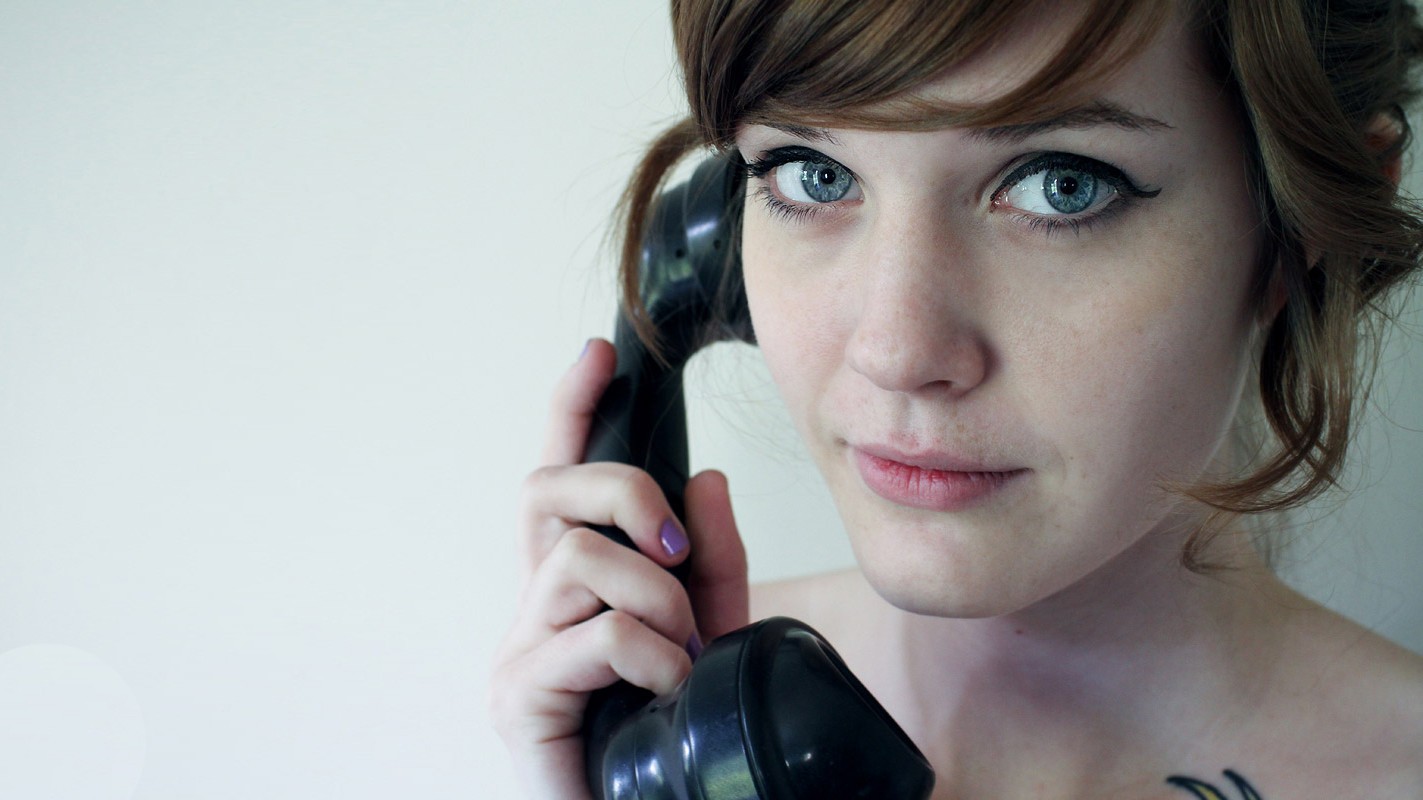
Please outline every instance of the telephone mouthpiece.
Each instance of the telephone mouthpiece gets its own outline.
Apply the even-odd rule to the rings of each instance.
[[[648,702],[645,691],[625,699],[641,709],[604,728],[585,732],[589,775],[596,796],[608,800],[848,800],[924,800],[932,791],[935,775],[924,756],[818,633],[799,621],[772,617],[719,638],[706,647],[688,678],[671,694]]]

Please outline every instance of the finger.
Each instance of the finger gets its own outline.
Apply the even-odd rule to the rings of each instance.
[[[543,467],[530,474],[524,483],[522,506],[529,515],[521,526],[524,536],[522,545],[527,565],[534,570],[569,528],[587,525],[612,525],[625,532],[641,553],[665,568],[680,563],[688,553],[689,539],[681,523],[676,519],[666,498],[654,480],[646,472],[630,466],[611,462]]]
[[[628,614],[674,643],[685,646],[691,639],[696,627],[688,594],[674,576],[648,559],[592,530],[584,528],[573,530],[563,537],[539,570],[524,600],[524,616],[520,623],[523,646],[529,648],[557,633],[593,617],[610,607]]]
[[[590,692],[623,680],[660,695],[673,691],[691,669],[691,660],[684,649],[624,612],[611,608],[547,641],[531,672],[535,684],[557,691]]]
[[[589,430],[598,401],[612,379],[616,363],[616,352],[610,342],[602,339],[589,339],[579,359],[565,374],[556,387],[550,411],[547,435],[541,462],[545,465],[561,465],[578,463],[582,458]]]
[[[719,471],[709,470],[695,476],[686,484],[685,495],[689,533],[696,556],[692,559],[687,588],[702,639],[708,641],[749,623],[749,601],[746,553],[734,519],[726,478]]]
[[[691,659],[683,649],[623,612],[610,610],[564,631],[523,655],[504,661],[497,667],[491,683],[490,711],[494,722],[506,738],[527,742],[544,743],[579,734],[588,693],[623,680],[661,695],[673,691],[691,670]]]

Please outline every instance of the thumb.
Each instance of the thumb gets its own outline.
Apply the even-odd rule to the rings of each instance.
[[[691,567],[687,582],[687,589],[698,624],[698,632],[705,643],[749,623],[749,603],[746,554],[732,513],[726,477],[720,472],[709,469],[689,479],[684,491],[685,510],[691,546]]]

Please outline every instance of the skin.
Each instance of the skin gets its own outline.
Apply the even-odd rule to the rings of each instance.
[[[1179,772],[1226,786],[1220,770],[1234,766],[1267,797],[1416,796],[1423,786],[1423,673],[1418,660],[1317,607],[1278,582],[1239,534],[1221,535],[1206,556],[1232,569],[1220,579],[1192,575],[1179,566],[1181,547],[1206,510],[1159,487],[1229,472],[1225,443],[1260,335],[1279,303],[1252,304],[1248,293],[1260,249],[1237,119],[1197,65],[1189,34],[1176,24],[1092,97],[1166,124],[1136,131],[1105,125],[1051,131],[1018,141],[985,141],[960,128],[926,133],[833,130],[812,138],[758,125],[741,130],[736,146],[751,161],[784,145],[811,147],[855,173],[858,188],[793,220],[768,208],[764,193],[787,202],[774,173],[748,185],[742,257],[758,342],[795,422],[832,490],[861,568],[855,572],[756,590],[752,616],[786,613],[817,624],[930,756],[941,774],[935,797],[1183,796],[1162,779]],[[1086,226],[1046,235],[998,192],[1011,167],[1041,151],[1064,151],[1105,161],[1159,192]],[[969,508],[949,511],[917,509],[874,493],[856,468],[855,450],[867,445],[958,454],[1027,473]],[[1005,89],[1069,27],[1046,20],[926,88],[934,99],[974,103]],[[1374,733],[1361,748],[1339,741],[1339,730]],[[1347,659],[1351,672],[1327,666]]]
[[[1423,661],[1297,595],[1272,577],[1242,536],[1226,532],[1205,555],[1232,568],[1216,578],[1194,575],[1179,566],[1180,545],[1204,512],[1158,485],[1230,472],[1225,447],[1261,330],[1279,306],[1277,298],[1258,308],[1247,296],[1260,245],[1246,185],[1238,121],[1200,71],[1185,28],[1175,25],[1082,104],[1105,101],[1163,124],[1132,131],[1111,125],[1054,129],[1024,139],[986,138],[961,129],[921,132],[832,130],[811,138],[764,126],[740,130],[737,149],[752,161],[781,146],[810,147],[855,173],[855,193],[794,221],[769,210],[761,192],[779,186],[775,172],[749,182],[741,252],[760,349],[845,521],[859,569],[751,589],[723,475],[703,472],[687,486],[686,545],[665,549],[668,506],[648,476],[627,466],[580,463],[592,411],[614,368],[609,343],[592,341],[557,390],[541,467],[526,479],[521,524],[525,588],[518,618],[501,646],[491,687],[491,714],[533,798],[585,798],[579,729],[588,692],[621,678],[662,693],[688,673],[694,634],[705,640],[772,613],[798,617],[820,630],[929,757],[939,775],[934,797],[1189,797],[1166,777],[1179,774],[1234,792],[1221,770],[1234,769],[1267,798],[1423,796]],[[1031,193],[999,191],[1014,167],[1047,150],[1107,161],[1157,196],[1134,199],[1088,225],[1047,234],[1033,224]],[[954,454],[1022,472],[968,507],[947,511],[911,507],[871,492],[857,469],[853,449],[869,445]],[[987,100],[1027,76],[1069,26],[1045,13],[997,46],[924,87],[936,99]],[[611,545],[584,525],[616,523],[635,540],[636,552]],[[695,552],[688,591],[662,570]]]
[[[526,797],[565,800],[588,798],[580,732],[589,693],[622,679],[662,695],[673,690],[689,673],[696,646],[748,623],[747,559],[732,514],[725,476],[713,470],[694,475],[685,488],[685,526],[677,523],[665,498],[647,473],[620,464],[580,464],[594,410],[614,371],[616,354],[608,341],[592,340],[555,390],[541,465],[524,482],[519,534],[523,584],[519,613],[498,648],[489,686],[489,713],[525,785]],[[631,537],[638,550],[624,548],[585,527],[590,524],[615,525]],[[697,551],[686,590],[664,569],[682,561]],[[686,538],[662,536],[669,520]]]
[[[1254,220],[1233,118],[1193,76],[1179,48],[1150,51],[1105,98],[1173,126],[1169,130],[1127,131],[1108,126],[1061,131],[1011,143],[982,142],[960,129],[921,133],[835,131],[838,144],[808,142],[858,175],[862,199],[825,205],[813,218],[788,224],[748,197],[743,246],[747,290],[761,348],[795,421],[832,489],[863,569],[882,595],[908,610],[948,616],[994,616],[1014,612],[1074,585],[1145,536],[1176,540],[1195,515],[1154,486],[1160,477],[1191,481],[1206,471],[1235,414],[1257,324],[1245,297],[1256,259]],[[1141,183],[1162,191],[1084,229],[1046,235],[992,196],[1009,167],[1039,151],[1064,151],[1110,161]],[[908,451],[946,451],[1031,473],[985,503],[958,514],[906,508],[867,492],[853,462],[854,447],[873,443]],[[928,95],[954,101],[982,100],[980,86],[1040,47],[1028,37],[928,88]],[[797,141],[793,135],[755,126],[737,137],[747,155]]]

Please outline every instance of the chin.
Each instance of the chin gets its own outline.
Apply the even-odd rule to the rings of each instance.
[[[877,546],[866,542],[867,548],[854,547],[859,565],[868,583],[885,601],[906,612],[928,616],[970,619],[997,617],[1021,610],[1050,594],[1035,578],[1004,559],[958,552],[941,544],[931,551],[923,548],[905,547],[894,553],[886,552],[883,541]]]

